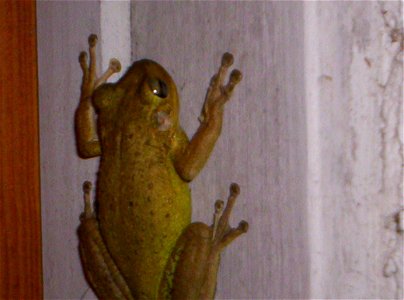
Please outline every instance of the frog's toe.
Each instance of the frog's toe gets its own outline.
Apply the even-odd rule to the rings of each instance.
[[[232,183],[230,187],[230,195],[231,197],[235,197],[239,195],[240,193],[240,188],[238,184],[236,183]]]
[[[239,224],[237,229],[241,231],[242,233],[246,233],[248,231],[249,227],[249,223],[247,221],[243,220],[239,223]]]
[[[98,38],[99,37],[95,34],[90,34],[90,35],[88,39],[88,43],[91,49],[93,47],[97,44]]]
[[[234,60],[234,58],[232,54],[227,52],[223,54],[221,64],[222,66],[227,68],[231,66],[233,64]]]
[[[92,183],[89,181],[85,181],[83,184],[83,192],[85,208],[84,207],[84,212],[81,216],[81,218],[82,220],[87,219],[94,218],[94,214],[91,203],[91,197]]]
[[[115,73],[120,72],[121,70],[121,64],[119,60],[115,58],[112,58],[109,63],[109,68]]]
[[[242,79],[242,74],[240,70],[236,69],[231,72],[229,84],[231,84],[235,85],[239,83]]]
[[[109,63],[108,69],[101,75],[101,77],[96,80],[95,84],[95,88],[106,82],[109,77],[116,73],[120,72],[121,68],[121,64],[119,60],[115,58],[112,58]]]
[[[79,63],[82,65],[87,63],[87,53],[85,51],[81,51],[79,55]]]
[[[80,66],[82,70],[83,74],[83,85],[84,87],[87,83],[88,79],[88,65],[87,61],[88,57],[87,53],[85,51],[81,51],[83,52],[80,52],[79,59]]]
[[[223,87],[223,92],[224,96],[222,99],[223,103],[227,102],[230,98],[235,87],[241,80],[242,78],[242,73],[238,70],[236,69],[231,72],[231,73],[229,81],[226,86]]]
[[[247,221],[242,220],[239,224],[237,228],[232,228],[225,234],[220,242],[220,249],[223,249],[238,237],[248,231],[249,225]]]
[[[213,226],[212,235],[212,240],[215,240],[216,235],[219,224],[220,218],[222,214],[224,206],[224,201],[223,201],[219,199],[215,203],[215,210],[213,219],[213,223],[212,228]]]

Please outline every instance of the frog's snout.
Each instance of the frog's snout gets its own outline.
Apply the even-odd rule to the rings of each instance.
[[[172,124],[172,121],[169,114],[166,112],[162,111],[158,111],[156,114],[156,118],[158,126],[158,130],[161,131],[166,131],[171,128]]]

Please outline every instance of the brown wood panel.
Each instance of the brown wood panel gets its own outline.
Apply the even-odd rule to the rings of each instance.
[[[0,299],[42,299],[42,292],[41,244],[40,217],[39,160],[38,109],[37,84],[36,16],[35,1],[9,1],[0,1],[0,150],[0,282]]]

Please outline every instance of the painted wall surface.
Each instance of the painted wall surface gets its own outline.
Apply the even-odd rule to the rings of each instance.
[[[311,294],[313,298],[368,299],[403,299],[403,232],[399,233],[393,216],[404,208],[403,197],[403,52],[402,3],[397,1],[375,2],[312,2],[305,5],[305,66],[308,136],[308,173],[309,227],[311,263]]]
[[[235,55],[235,66],[243,72],[244,78],[226,107],[222,134],[206,167],[192,184],[193,206],[193,219],[210,224],[215,199],[227,197],[229,183],[234,181],[241,185],[241,194],[232,216],[233,226],[243,219],[250,222],[250,231],[227,248],[222,257],[222,265],[219,277],[217,299],[255,299],[308,298],[309,271],[306,206],[306,136],[304,90],[304,57],[302,49],[304,35],[303,18],[303,3],[259,2],[171,2],[132,2],[132,50],[134,60],[147,57],[157,61],[167,68],[177,84],[181,99],[181,123],[190,137],[199,125],[198,118],[210,79],[220,64],[221,55],[228,50]]]
[[[44,299],[81,299],[88,289],[79,263],[78,244],[76,230],[79,224],[79,218],[84,206],[81,186],[86,179],[94,182],[97,160],[82,160],[77,156],[74,135],[74,113],[79,101],[81,78],[81,71],[78,61],[79,52],[87,48],[87,37],[91,32],[99,33],[100,21],[99,3],[86,1],[77,2],[37,1],[38,36],[39,84],[40,118],[41,169],[42,228],[43,246]]]

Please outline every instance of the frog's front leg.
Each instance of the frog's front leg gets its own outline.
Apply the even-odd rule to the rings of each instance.
[[[209,227],[205,224],[201,223],[194,223],[188,226],[178,241],[169,261],[165,273],[161,286],[159,299],[174,299],[176,300],[185,299],[205,300],[214,298],[216,287],[217,272],[219,267],[221,251],[235,239],[248,230],[248,223],[242,220],[237,228],[229,227],[229,218],[236,199],[239,193],[239,188],[237,184],[232,184],[230,188],[230,195],[228,199],[226,207],[223,212],[223,201],[218,200],[215,205],[215,209],[213,225]]]
[[[178,157],[175,162],[177,172],[183,180],[190,181],[197,175],[207,161],[221,131],[222,125],[224,105],[230,98],[235,87],[242,80],[242,73],[238,70],[232,70],[229,81],[225,86],[224,82],[228,68],[233,64],[233,56],[229,53],[225,53],[222,58],[222,62],[217,74],[214,75],[209,86],[202,111],[199,119],[201,123],[197,131],[183,151]]]
[[[134,299],[129,288],[110,255],[101,235],[97,218],[92,210],[90,197],[91,183],[87,182],[83,185],[85,204],[85,210],[81,217],[81,223],[78,230],[79,240],[79,249],[86,277],[99,299]]]
[[[79,155],[84,158],[88,158],[101,155],[101,149],[99,141],[96,138],[96,125],[94,119],[94,110],[92,104],[92,96],[95,89],[109,78],[113,74],[120,71],[121,67],[120,62],[116,59],[111,59],[108,70],[97,80],[96,71],[96,52],[97,36],[93,34],[88,37],[90,60],[90,65],[87,64],[87,52],[80,52],[79,61],[83,73],[81,91],[80,102],[75,115],[75,126],[78,151]]]

